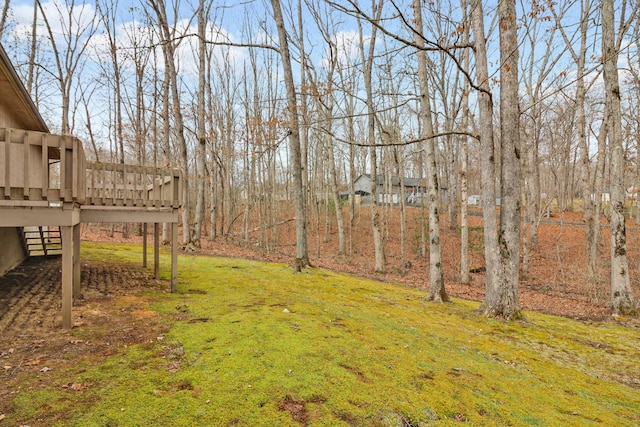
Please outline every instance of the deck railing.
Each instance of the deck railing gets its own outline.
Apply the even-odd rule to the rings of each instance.
[[[0,197],[0,204],[15,203],[24,204],[50,202],[67,202],[84,203],[86,190],[85,177],[86,161],[81,141],[72,136],[57,135],[33,131],[5,128],[0,128]]]
[[[181,204],[181,175],[178,169],[160,168],[111,163],[87,162],[81,141],[74,137],[57,135],[17,129],[0,128],[0,205],[27,206],[37,206],[71,202],[81,204],[107,207],[112,206],[150,208],[179,208]]]
[[[95,162],[97,163],[87,163],[86,192],[86,204],[104,206],[147,207],[165,207],[176,208],[180,207],[181,182],[179,170],[175,169],[160,168],[121,164]]]

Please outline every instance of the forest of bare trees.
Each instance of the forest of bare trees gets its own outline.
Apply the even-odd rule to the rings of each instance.
[[[401,239],[404,252],[407,198],[401,195],[393,204],[375,203],[369,209],[372,241],[363,242],[353,233],[355,217],[355,180],[364,173],[390,183],[410,177],[421,181],[422,252],[429,260],[429,300],[448,301],[442,270],[441,216],[462,234],[460,280],[468,283],[468,196],[481,196],[487,293],[481,309],[488,315],[517,319],[519,276],[528,269],[531,253],[537,249],[539,223],[550,209],[584,212],[586,280],[607,283],[613,313],[630,314],[636,311],[627,258],[625,216],[640,216],[632,201],[640,186],[640,163],[637,155],[640,142],[640,4],[635,0],[484,1],[480,0],[277,0],[223,1],[147,0],[143,2],[68,0],[6,0],[0,11],[0,39],[52,130],[84,139],[88,155],[96,160],[179,167],[185,177],[182,214],[183,246],[199,247],[204,239],[233,239],[273,251],[283,223],[296,222],[296,268],[308,267],[313,246],[306,237],[310,226],[321,230],[323,222],[335,221],[339,236],[338,255],[348,258],[359,244],[375,248],[370,271],[385,271],[385,222],[391,208],[401,216]],[[610,229],[610,277],[602,278],[602,217]],[[371,178],[370,200],[386,201],[376,180]]]

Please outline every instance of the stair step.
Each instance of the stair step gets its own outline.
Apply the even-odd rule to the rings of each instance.
[[[38,227],[33,226],[29,227],[24,227],[23,230],[24,240],[29,256],[61,255],[62,251],[61,234],[59,227]]]

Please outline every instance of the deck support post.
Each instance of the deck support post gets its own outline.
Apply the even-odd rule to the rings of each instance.
[[[72,311],[73,289],[73,226],[61,226],[62,261],[62,327],[68,329],[72,327]]]
[[[159,227],[159,223],[154,223],[154,279],[158,279],[159,277],[159,247],[160,241],[159,243],[160,236]]]
[[[81,294],[80,283],[81,285],[81,275],[80,252],[80,225],[79,223],[72,226],[73,242],[73,282],[72,286],[73,290],[73,298],[75,299],[80,298]]]
[[[142,230],[143,236],[143,268],[147,268],[147,222],[143,223],[143,232]]]
[[[178,223],[171,223],[171,231],[172,235],[171,242],[171,291],[172,293],[177,291],[177,256],[178,234]]]

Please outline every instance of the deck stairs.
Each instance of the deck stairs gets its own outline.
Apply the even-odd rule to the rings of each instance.
[[[30,226],[23,228],[24,242],[29,256],[49,256],[62,254],[61,232],[59,226]]]

